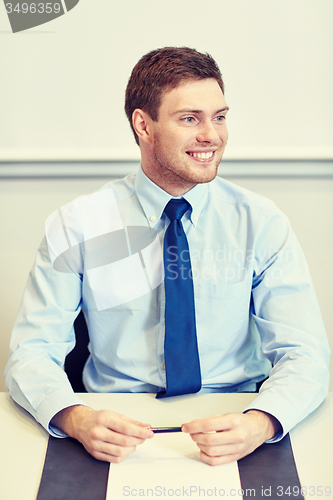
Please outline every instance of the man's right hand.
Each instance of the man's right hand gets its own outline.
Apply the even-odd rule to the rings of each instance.
[[[135,451],[137,445],[141,444],[148,438],[152,438],[155,434],[148,428],[149,424],[142,423],[131,419],[123,415],[106,410],[96,411],[89,407],[81,405],[77,405],[66,408],[55,415],[51,421],[51,426],[56,427],[64,432],[69,436],[74,438],[81,442],[87,451],[96,459],[112,463],[118,463],[124,460],[127,456]]]

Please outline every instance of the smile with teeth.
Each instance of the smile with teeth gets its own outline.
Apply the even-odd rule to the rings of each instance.
[[[203,159],[208,159],[213,157],[214,153],[215,152],[212,151],[208,152],[188,152],[187,154],[194,157],[194,158]]]

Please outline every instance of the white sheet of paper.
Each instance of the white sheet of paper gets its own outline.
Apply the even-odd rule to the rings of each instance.
[[[237,462],[225,465],[211,467],[200,460],[198,448],[189,435],[179,432],[175,433],[155,434],[154,438],[137,447],[136,451],[119,464],[111,464],[110,469],[107,496],[107,500],[122,500],[126,498],[185,497],[192,498],[215,497],[224,497],[229,496],[241,499],[242,493]]]

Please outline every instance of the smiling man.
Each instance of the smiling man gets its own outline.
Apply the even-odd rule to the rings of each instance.
[[[110,183],[97,193],[66,206],[48,219],[46,237],[38,252],[35,265],[30,275],[17,321],[13,331],[8,364],[6,368],[6,382],[13,398],[28,410],[55,437],[71,436],[79,440],[96,459],[119,463],[153,434],[148,423],[138,422],[110,411],[96,411],[87,407],[73,391],[62,368],[66,356],[75,344],[73,323],[81,308],[86,316],[90,340],[90,354],[82,377],[89,392],[152,392],[159,398],[202,392],[259,392],[251,406],[236,414],[220,414],[183,424],[182,428],[199,446],[201,459],[212,466],[240,459],[265,442],[277,441],[321,403],[327,394],[329,349],[313,287],[303,254],[286,217],[268,200],[216,177],[228,137],[226,118],[228,110],[220,70],[210,56],[188,48],[165,48],[146,53],[134,68],[127,87],[125,109],[141,154],[141,167],[138,173]],[[142,245],[133,229],[146,228],[154,247]],[[128,228],[126,244],[133,245],[126,257],[119,250],[124,228]],[[76,243],[80,251],[70,254],[67,242]],[[120,238],[107,247],[107,237],[115,233]],[[110,253],[118,249],[118,262],[111,260]],[[143,281],[148,275],[149,287]]]

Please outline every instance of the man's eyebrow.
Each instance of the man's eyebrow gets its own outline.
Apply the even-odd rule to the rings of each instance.
[[[217,111],[217,114],[222,112],[229,111],[229,107],[227,106],[221,109],[222,110]]]
[[[188,108],[184,108],[180,110],[175,111],[177,112],[173,113],[173,115],[184,113],[189,113],[198,114],[203,112],[203,110],[199,110]],[[213,114],[217,114],[228,111],[229,109],[229,107],[227,106],[217,111]]]

